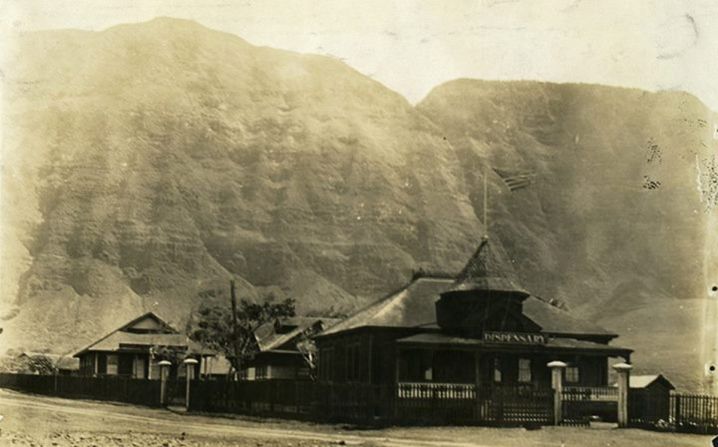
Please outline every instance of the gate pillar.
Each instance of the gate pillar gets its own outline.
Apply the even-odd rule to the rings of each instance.
[[[632,369],[632,365],[625,363],[619,363],[612,366],[618,374],[618,404],[617,411],[618,427],[628,427],[628,400],[629,380],[630,370]]]
[[[191,358],[186,358],[183,362],[186,367],[186,383],[185,404],[185,408],[188,412],[190,408],[190,385],[191,381],[194,377],[195,367],[198,363],[197,359]]]
[[[563,377],[563,369],[566,368],[567,364],[561,361],[551,361],[546,365],[551,369],[552,387],[554,391],[553,413],[554,421],[554,425],[559,425],[562,419],[562,399]]]
[[[160,367],[160,406],[165,406],[167,401],[166,396],[167,380],[169,373],[169,368],[172,363],[166,360],[161,360],[158,364]]]

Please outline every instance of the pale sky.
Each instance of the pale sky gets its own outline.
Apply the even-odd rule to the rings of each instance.
[[[648,89],[679,89],[693,93],[714,110],[718,110],[718,90],[711,80],[718,79],[718,0],[642,0],[342,0],[306,1],[249,0],[241,1],[211,0],[0,0],[0,25],[5,31],[67,28],[101,30],[116,24],[147,21],[159,15],[191,19],[208,27],[236,34],[254,44],[337,57],[415,102],[423,98],[431,88],[449,80],[464,77],[486,79],[526,79],[562,82],[580,82],[627,86]]]

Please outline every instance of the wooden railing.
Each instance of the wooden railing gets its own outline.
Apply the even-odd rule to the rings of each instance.
[[[476,388],[474,384],[439,383],[431,382],[400,382],[397,388],[397,397],[401,398],[422,399],[476,399]]]
[[[617,387],[609,387],[607,386],[601,387],[573,386],[569,386],[563,388],[563,394],[564,400],[585,400],[603,402],[618,402],[618,391]]]

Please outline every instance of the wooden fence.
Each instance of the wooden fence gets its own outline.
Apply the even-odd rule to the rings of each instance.
[[[553,390],[518,386],[503,386],[478,389],[469,384],[410,383],[384,386],[361,384],[342,384],[286,380],[240,381],[210,380],[194,380],[191,384],[191,410],[195,411],[285,417],[322,421],[388,424],[439,424],[492,425],[553,424]],[[149,406],[160,406],[160,381],[119,377],[89,377],[0,374],[0,387],[45,395],[124,402]],[[631,425],[637,427],[699,433],[718,433],[718,397],[678,394],[660,396],[630,390],[628,412]],[[590,417],[601,413],[601,407],[610,414],[615,410],[615,388],[564,389],[562,396],[564,424],[586,424]],[[185,381],[177,380],[168,384],[167,397],[171,403],[184,404]]]
[[[547,424],[552,422],[553,391],[549,389],[533,389],[525,387],[499,387],[483,390],[477,395],[475,386],[467,384],[417,383],[402,383],[398,385],[345,384],[301,382],[286,380],[269,380],[248,382],[191,382],[191,409],[197,411],[235,413],[259,415],[282,415],[316,420],[347,421],[358,423],[402,424],[479,424],[496,425]]]
[[[635,427],[672,431],[708,434],[718,434],[718,397],[703,395],[679,394],[670,394],[665,396],[632,390],[629,394],[629,407],[628,411],[630,424]]]
[[[99,378],[70,376],[64,376],[16,374],[0,373],[0,388],[14,389],[20,391],[46,395],[73,398],[81,398],[129,403],[150,406],[160,406],[160,381],[107,376]]]

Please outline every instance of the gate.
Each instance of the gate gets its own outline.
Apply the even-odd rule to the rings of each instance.
[[[166,383],[165,406],[185,406],[186,392],[186,380],[183,378],[168,378]]]
[[[585,426],[589,425],[592,419],[596,419],[606,422],[617,422],[618,400],[618,389],[614,387],[572,387],[564,389],[561,393],[562,416],[561,425],[576,425]]]
[[[550,424],[553,420],[553,390],[549,388],[536,388],[529,386],[498,386],[479,391],[479,421],[500,425],[510,425],[531,423],[540,424]]]

